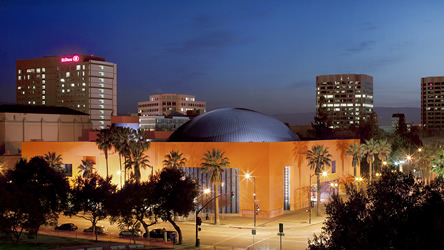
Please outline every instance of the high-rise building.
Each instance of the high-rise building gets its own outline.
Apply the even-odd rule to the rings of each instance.
[[[422,126],[426,128],[436,129],[440,129],[444,128],[444,95],[442,94],[444,91],[444,76],[438,76],[436,77],[425,77],[421,79],[421,118]]]
[[[351,125],[358,126],[363,121],[369,118],[369,117],[373,111],[373,77],[368,75],[360,74],[339,74],[337,75],[321,75],[316,77],[316,113],[318,116],[320,112],[326,113],[328,118],[330,121],[330,127],[333,128],[348,129]]]
[[[30,59],[16,60],[16,104],[66,107],[89,114],[94,129],[101,129],[110,124],[111,115],[117,115],[117,64],[106,62],[104,57],[84,55],[74,55],[70,56],[54,56]]]
[[[149,101],[138,102],[138,110],[139,116],[153,116],[168,115],[173,111],[181,113],[186,115],[188,111],[197,112],[198,114],[202,114],[206,112],[206,103],[202,101],[196,101],[194,96],[190,95],[176,94],[157,94],[149,96]]]

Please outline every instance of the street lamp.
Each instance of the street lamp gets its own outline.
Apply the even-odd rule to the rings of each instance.
[[[253,179],[254,184],[253,201],[254,224],[254,227],[256,227],[256,216],[258,209],[257,211],[256,198],[256,178],[255,176],[251,176],[250,172],[245,174],[246,179],[254,178]]]
[[[335,194],[335,191],[338,187],[338,183],[336,182],[331,182],[330,185],[333,191],[333,194]],[[338,189],[336,193],[337,195],[338,193]]]

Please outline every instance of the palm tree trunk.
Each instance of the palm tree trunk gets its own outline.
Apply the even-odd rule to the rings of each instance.
[[[215,225],[219,225],[220,224],[219,211],[218,193],[218,185],[215,184],[215,193],[214,191],[215,195]]]
[[[321,175],[317,174],[317,216],[320,216],[320,193],[321,195],[320,188],[321,188],[320,185],[320,176]]]
[[[369,182],[372,182],[373,171],[372,167],[372,163],[370,160],[369,165]]]
[[[106,166],[106,173],[107,179],[109,177],[108,164],[108,154],[106,150],[105,152]]]
[[[356,171],[357,165],[355,165],[354,168],[354,185],[356,189]]]

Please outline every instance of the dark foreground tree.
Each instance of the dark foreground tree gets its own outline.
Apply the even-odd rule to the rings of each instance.
[[[194,211],[195,206],[194,201],[198,194],[198,186],[194,180],[190,177],[185,175],[181,169],[177,168],[165,168],[153,178],[153,181],[157,182],[154,193],[157,203],[155,210],[155,215],[163,220],[171,223],[178,233],[179,237],[179,244],[182,244],[182,233],[180,228],[173,220],[174,216],[187,216],[190,212]]]
[[[113,193],[115,193],[116,185],[111,184],[111,178],[104,179],[96,173],[93,173],[89,178],[85,179],[79,176],[75,180],[70,202],[71,206],[68,211],[69,215],[75,215],[91,222],[93,231],[96,237],[97,242],[97,235],[96,226],[99,221],[105,219],[109,215],[108,210],[110,199]]]
[[[128,183],[112,197],[109,207],[112,223],[117,222],[121,230],[129,230],[133,231],[133,239],[135,243],[134,232],[141,224],[144,228],[149,238],[149,229],[148,227],[157,223],[157,219],[153,214],[153,208],[155,204],[154,197],[155,181],[151,181],[149,182],[143,182],[139,184],[132,182]],[[149,219],[149,223],[145,221]]]
[[[68,182],[61,172],[50,167],[46,161],[41,157],[34,157],[28,163],[26,159],[21,159],[17,164],[15,170],[9,170],[4,176],[0,176],[0,230],[11,237],[16,248],[23,230],[28,232],[36,237],[41,225],[56,225],[59,213],[63,211],[67,203],[67,196],[69,188]]]
[[[405,175],[401,173],[394,173],[386,169],[384,169],[381,178],[368,186],[367,194],[354,188],[348,189],[348,200],[345,201],[335,195],[331,202],[326,205],[327,219],[320,235],[309,241],[309,249],[444,249],[444,203],[444,182],[440,181],[432,182],[431,186],[424,186],[422,182],[418,182],[410,175]]]

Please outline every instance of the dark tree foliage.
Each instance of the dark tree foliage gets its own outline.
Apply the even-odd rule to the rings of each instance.
[[[105,219],[109,214],[108,209],[111,196],[116,192],[116,185],[111,184],[111,178],[104,179],[96,173],[93,173],[90,178],[84,179],[79,176],[75,179],[74,186],[71,192],[71,197],[70,204],[71,206],[68,211],[68,215],[75,215],[91,222],[93,230],[96,236],[96,242],[97,238],[96,226],[99,221]]]
[[[66,208],[69,185],[67,180],[61,172],[49,167],[48,163],[41,157],[33,157],[29,162],[25,159],[21,159],[16,165],[15,170],[9,170],[5,175],[0,177],[0,230],[8,235],[10,235],[15,247],[17,247],[21,234],[25,230],[36,237],[41,225],[55,225],[58,219],[58,215]]]
[[[384,170],[381,178],[369,186],[366,194],[353,188],[348,190],[348,200],[344,201],[335,195],[331,202],[326,205],[327,219],[320,236],[315,236],[313,240],[309,240],[309,249],[444,249],[444,203],[444,182],[440,181],[433,182],[430,186],[425,186],[410,175],[405,175],[401,173],[394,173],[388,170]]]
[[[156,183],[153,181],[148,182],[143,182],[139,184],[132,182],[127,183],[123,188],[113,195],[109,204],[109,210],[111,217],[111,222],[117,222],[121,230],[136,230],[141,224],[144,228],[147,235],[149,235],[149,231],[148,227],[155,224],[157,220],[153,215],[153,208],[155,204],[154,195],[153,195]],[[150,219],[154,220],[149,223],[145,221]],[[134,239],[134,233],[133,234],[133,241]]]
[[[317,109],[317,113],[315,117],[314,116],[314,121],[315,122],[311,123],[313,129],[312,133],[314,133],[315,138],[318,139],[330,139],[334,137],[334,131],[331,127],[330,129],[331,123],[331,121],[328,116],[328,112],[324,106],[322,105],[326,103],[325,97],[321,95],[319,102],[319,108]]]
[[[190,177],[185,175],[181,169],[177,168],[165,168],[151,179],[157,182],[154,193],[156,201],[155,215],[165,221],[170,222],[179,234],[179,244],[182,244],[182,233],[179,226],[174,222],[173,217],[176,216],[186,216],[195,209],[194,201],[198,194],[198,186],[194,180]]]

